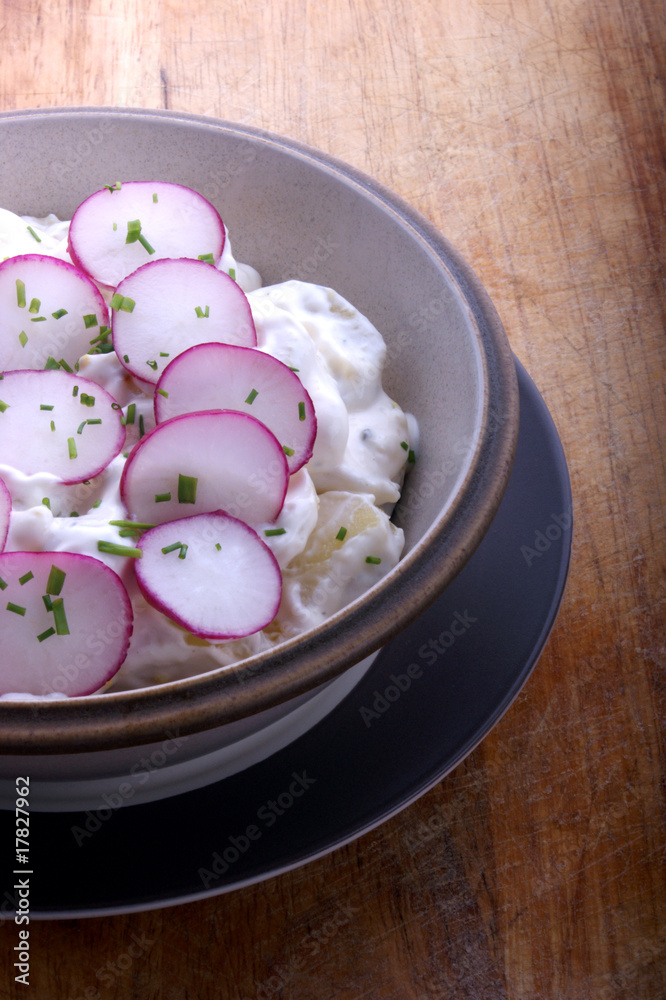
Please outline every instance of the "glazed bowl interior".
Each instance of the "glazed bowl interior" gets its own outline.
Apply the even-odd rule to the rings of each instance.
[[[418,461],[409,475],[395,518],[406,533],[404,559],[377,587],[319,627],[240,664],[184,680],[137,691],[50,702],[5,703],[0,721],[0,751],[7,753],[77,752],[150,743],[170,728],[192,733],[240,720],[317,688],[381,646],[433,600],[467,561],[490,524],[507,484],[517,436],[518,411],[515,370],[507,339],[492,304],[465,261],[429,223],[397,197],[352,168],[296,142],[233,123],[168,112],[95,108],[34,110],[0,115],[0,204],[16,213],[67,218],[89,193],[117,180],[164,180],[189,185],[216,205],[229,231],[235,258],[255,266],[266,285],[294,278],[331,286],[356,306],[380,329],[387,343],[385,390],[418,419],[420,434]]]

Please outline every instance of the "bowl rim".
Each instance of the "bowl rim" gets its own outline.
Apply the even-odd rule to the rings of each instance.
[[[452,501],[425,534],[380,583],[315,628],[245,660],[191,677],[141,689],[65,700],[2,701],[0,713],[0,753],[21,755],[78,753],[145,745],[163,739],[166,730],[188,735],[239,720],[321,686],[389,641],[440,594],[467,562],[490,525],[507,486],[517,444],[518,428],[518,385],[513,355],[499,315],[473,269],[442,233],[417,210],[383,184],[332,155],[301,142],[258,127],[194,113],[136,107],[61,106],[0,112],[0,133],[6,125],[40,117],[129,118],[201,125],[214,130],[267,143],[314,163],[377,202],[419,238],[451,278],[469,312],[483,375],[483,408],[476,450]],[[352,645],[340,640],[346,631],[356,632],[359,641]],[[403,578],[407,572],[416,585],[403,593]]]

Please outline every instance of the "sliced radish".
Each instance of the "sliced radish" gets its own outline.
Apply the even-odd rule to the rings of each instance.
[[[274,434],[285,450],[290,475],[302,467],[311,457],[317,429],[316,419],[312,400],[294,371],[271,355],[255,349],[215,343],[197,345],[181,354],[168,364],[159,381],[154,399],[155,415],[158,423],[177,415],[198,410],[220,408],[247,412],[264,423]]]
[[[255,633],[270,623],[277,613],[281,597],[281,573],[274,555],[257,533],[245,523],[221,511],[197,515],[162,524],[145,532],[139,542],[143,555],[136,565],[136,576],[140,588],[149,603],[185,629],[207,639],[234,639]]]
[[[0,382],[0,454],[3,462],[29,475],[48,471],[67,484],[82,482],[99,474],[122,449],[125,438],[125,429],[121,422],[122,411],[112,396],[98,384],[62,370],[24,371],[7,371]]]
[[[0,479],[0,552],[4,549],[8,534],[12,505],[12,499],[4,480]]]
[[[90,694],[101,688],[118,670],[126,656],[133,627],[132,607],[126,589],[117,574],[100,561],[92,557],[69,552],[22,552],[0,553],[0,634],[2,638],[2,656],[0,660],[0,693],[24,693],[43,696],[53,692],[74,696]]]
[[[201,261],[179,258],[153,261],[144,265],[120,282],[111,301],[114,346],[119,359],[131,373],[146,381],[156,383],[169,360],[196,344],[213,341],[248,346],[256,346],[256,332],[249,302],[239,285],[226,273]]]
[[[95,284],[77,268],[63,260],[37,254],[29,254],[8,258],[0,264],[0,370],[19,369],[44,369],[49,358],[65,362],[71,369],[83,355],[93,350],[92,341],[103,335],[109,319],[106,303]]]
[[[96,192],[80,204],[74,213],[70,224],[68,249],[74,263],[103,285],[114,287],[126,276],[148,261],[170,257],[205,257],[217,264],[221,256],[225,240],[224,224],[217,211],[210,202],[193,190],[175,183],[134,181],[110,185]]]
[[[146,434],[133,449],[124,467],[120,483],[121,497],[131,517],[143,523],[158,524],[195,514],[223,510],[251,525],[274,521],[283,506],[289,478],[285,454],[275,436],[259,421],[250,415],[233,411],[213,410],[180,415],[158,425]]]

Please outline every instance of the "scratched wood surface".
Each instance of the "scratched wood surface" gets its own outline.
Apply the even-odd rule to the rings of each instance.
[[[121,0],[3,0],[0,16],[0,109],[81,104],[146,106],[204,113],[268,128],[328,150],[393,188],[438,225],[470,261],[498,306],[512,345],[544,396],[562,437],[573,483],[576,526],[572,569],[560,616],[539,665],[515,704],[479,748],[437,787],[379,829],[307,867],[221,898],[130,916],[32,925],[31,987],[12,987],[7,932],[3,932],[2,996],[112,1000],[202,998],[390,1000],[536,998],[657,1000],[666,995],[666,892],[664,886],[664,432],[664,12],[661,0],[416,0],[383,4],[376,0],[222,0],[218,3]]]

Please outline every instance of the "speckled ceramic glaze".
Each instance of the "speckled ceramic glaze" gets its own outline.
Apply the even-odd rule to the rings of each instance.
[[[6,775],[30,754],[30,766],[56,778],[122,773],[135,748],[161,745],[171,732],[189,737],[186,756],[192,758],[253,732],[300,703],[377,649],[425,608],[461,569],[488,528],[507,484],[517,438],[518,402],[515,369],[509,345],[494,308],[470,268],[438,231],[396,196],[352,168],[296,142],[244,126],[197,116],[147,110],[82,108],[34,110],[0,114],[0,205],[16,212],[38,215],[53,211],[66,219],[87,195],[112,180],[165,180],[187,184],[214,202],[229,228],[235,256],[259,269],[265,284],[296,278],[329,285],[353,302],[381,330],[389,347],[385,389],[418,418],[421,436],[418,462],[410,474],[395,518],[407,534],[404,559],[379,585],[319,627],[250,660],[197,677],[139,691],[54,702],[1,704],[0,745]]]

